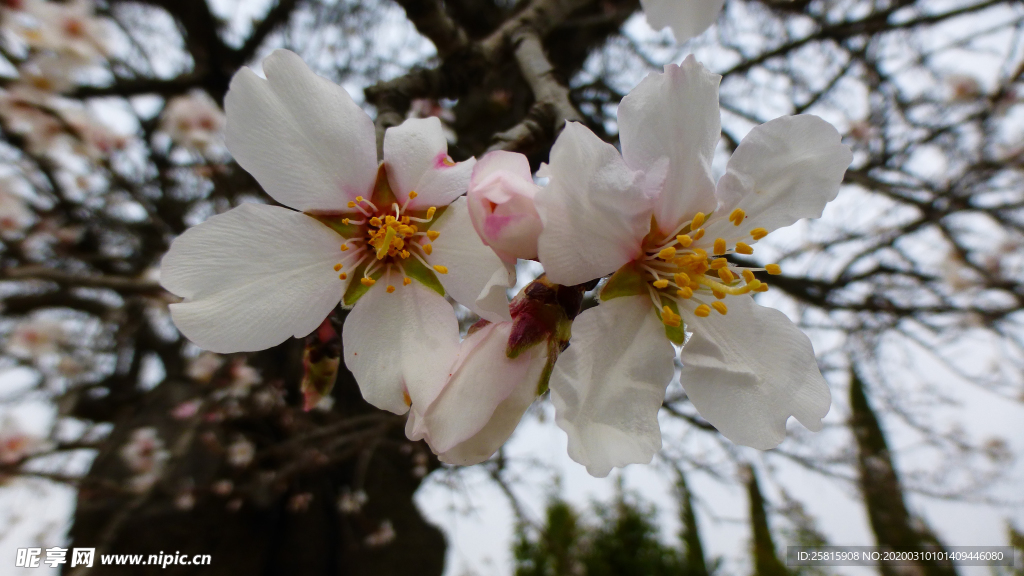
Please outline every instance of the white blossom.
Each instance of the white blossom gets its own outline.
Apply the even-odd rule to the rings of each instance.
[[[621,154],[580,124],[570,123],[556,141],[546,173],[551,183],[536,199],[545,226],[539,240],[539,256],[551,281],[571,286],[612,273],[601,292],[601,305],[583,312],[573,323],[571,344],[556,363],[550,386],[558,424],[569,434],[569,455],[598,477],[628,463],[649,462],[662,445],[657,415],[673,373],[674,345],[681,346],[681,383],[700,414],[732,441],[764,450],[775,446],[784,438],[786,422],[791,415],[811,430],[818,430],[831,402],[828,388],[818,369],[809,339],[781,312],[755,304],[750,294],[768,288],[753,272],[780,273],[778,265],[738,265],[726,255],[747,256],[766,234],[805,217],[819,217],[826,203],[834,198],[853,155],[830,124],[812,115],[783,117],[754,128],[735,150],[717,187],[709,170],[720,132],[717,77],[690,57],[646,78],[619,105]]]

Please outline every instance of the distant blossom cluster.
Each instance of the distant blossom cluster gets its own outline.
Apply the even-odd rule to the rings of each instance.
[[[569,455],[598,477],[631,463],[649,462],[662,445],[657,417],[678,356],[683,365],[680,381],[701,415],[734,442],[767,450],[782,441],[789,416],[815,431],[831,405],[828,387],[819,373],[809,339],[781,313],[752,301],[780,266],[752,258],[756,244],[772,231],[820,213],[836,195],[852,156],[833,126],[812,115],[783,117],[753,129],[736,150],[717,184],[709,168],[721,132],[717,77],[691,57],[643,80],[619,105],[620,152],[578,123],[567,123],[539,173],[547,185],[538,185],[526,156],[501,151],[459,162],[452,159],[438,115],[420,113],[384,133],[382,162],[377,162],[374,125],[344,89],[314,74],[296,54],[278,49],[263,61],[264,79],[246,68],[237,73],[226,96],[225,142],[232,155],[282,207],[246,203],[190,229],[174,241],[161,266],[161,284],[184,300],[169,307],[176,326],[202,349],[222,353],[259,350],[312,333],[325,342],[335,333],[326,319],[339,305],[350,310],[342,328],[343,360],[369,404],[407,417],[406,435],[413,440],[424,440],[443,462],[466,465],[485,461],[504,444],[534,401],[549,390],[558,424],[569,435]],[[645,2],[652,24],[672,25],[678,39],[710,26],[722,4],[685,8],[683,16],[652,0]],[[515,263],[521,259],[539,260],[546,273],[509,301],[507,292],[515,283]],[[463,336],[451,299],[481,318]],[[599,305],[579,313],[581,298],[596,285]],[[332,365],[307,361],[306,372],[326,369],[333,380]],[[219,369],[200,357],[194,366],[202,374]],[[679,20],[704,22],[699,30],[683,30]],[[361,505],[350,496],[338,504],[353,511]]]

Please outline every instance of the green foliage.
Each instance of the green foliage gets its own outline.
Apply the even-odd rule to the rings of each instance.
[[[682,532],[683,545],[663,543],[659,537],[659,529],[655,521],[656,508],[635,494],[624,492],[621,488],[611,504],[594,504],[591,509],[592,522],[583,522],[579,513],[563,500],[553,497],[548,506],[544,526],[535,531],[523,526],[518,529],[514,553],[516,561],[516,576],[709,576],[703,557],[691,559],[687,552],[702,549],[688,495],[681,501],[682,515],[692,520]]]

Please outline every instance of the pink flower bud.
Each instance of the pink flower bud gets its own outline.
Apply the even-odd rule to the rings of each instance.
[[[534,204],[534,198],[540,187],[533,183],[528,159],[522,154],[503,151],[495,151],[484,155],[474,167],[467,194],[470,216],[475,229],[484,243],[489,246],[505,261],[514,263],[517,258],[532,259],[537,258],[537,240],[542,228],[542,223]]]

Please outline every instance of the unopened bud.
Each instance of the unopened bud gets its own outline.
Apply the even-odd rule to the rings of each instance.
[[[469,212],[473,225],[483,242],[490,247],[505,261],[514,262],[517,258],[528,259],[537,259],[537,241],[542,228],[540,217],[534,205],[534,197],[540,189],[533,181],[528,160],[523,154],[504,151],[494,151],[483,156],[474,167],[467,194]]]

